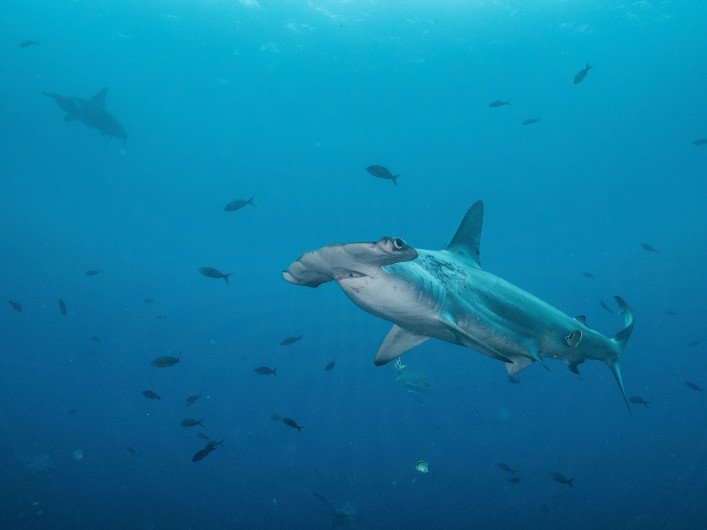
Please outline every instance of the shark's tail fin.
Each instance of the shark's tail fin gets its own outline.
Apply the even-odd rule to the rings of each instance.
[[[616,295],[614,297],[624,317],[624,328],[611,338],[611,341],[615,343],[619,350],[619,355],[614,359],[607,362],[618,384],[630,413],[630,406],[625,391],[619,366],[620,355],[623,353],[625,346],[633,330],[635,319],[632,310],[620,296]]]

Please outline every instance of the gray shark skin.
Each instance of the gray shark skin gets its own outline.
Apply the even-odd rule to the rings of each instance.
[[[603,361],[609,366],[628,405],[619,367],[620,358],[634,325],[633,312],[619,296],[614,297],[624,317],[624,329],[610,338],[588,327],[583,316],[574,318],[523,290],[481,268],[479,246],[483,220],[483,202],[477,201],[467,212],[450,244],[444,250],[426,250],[412,248],[399,238],[385,237],[376,242],[330,245],[303,255],[281,274],[288,283],[313,287],[329,281],[336,281],[345,294],[359,307],[394,324],[375,356],[375,365],[383,365],[432,337],[473,349],[505,363],[508,375],[513,376],[534,362],[550,358],[562,360],[575,373],[579,373],[577,366],[587,360]]]
[[[80,121],[92,128],[99,130],[104,135],[114,137],[127,141],[127,134],[124,128],[117,120],[107,109],[105,103],[105,98],[108,88],[103,88],[91,98],[87,99],[71,96],[64,96],[53,93],[43,92],[43,94],[54,99],[60,108],[67,112],[64,118],[65,122],[76,121]]]

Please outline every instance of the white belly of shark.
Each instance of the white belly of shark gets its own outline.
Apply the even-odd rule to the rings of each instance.
[[[624,328],[611,338],[588,327],[583,316],[571,317],[536,297],[500,278],[480,268],[479,246],[483,220],[483,203],[479,200],[469,209],[450,244],[443,250],[414,249],[399,238],[385,237],[376,242],[330,245],[303,255],[283,272],[283,278],[290,283],[312,287],[334,280],[351,300],[361,308],[394,324],[375,356],[375,365],[385,364],[432,337],[470,348],[504,362],[509,375],[513,376],[530,364],[552,358],[564,361],[573,372],[578,373],[578,365],[587,360],[603,361],[609,366],[627,400],[618,363],[633,329],[634,317],[628,305],[618,296],[614,297],[624,317]]]

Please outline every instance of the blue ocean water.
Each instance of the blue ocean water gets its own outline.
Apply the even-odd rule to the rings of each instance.
[[[0,15],[3,81],[0,85],[0,348],[0,526],[7,528],[315,528],[416,528],[707,528],[705,396],[685,383],[707,388],[705,317],[707,145],[692,142],[707,137],[706,5],[698,1],[495,2],[265,1],[7,1]],[[624,325],[610,296],[618,292],[633,308],[638,322],[620,362],[627,393],[650,402],[627,409],[611,373],[602,362],[586,362],[576,376],[557,360],[529,367],[511,384],[501,363],[469,349],[432,340],[403,355],[405,366],[427,384],[405,388],[392,364],[376,368],[372,358],[391,325],[355,307],[333,283],[309,290],[283,282],[280,272],[303,253],[334,242],[373,241],[384,235],[399,235],[415,248],[444,249],[469,206],[480,198],[487,208],[480,256],[487,269],[611,336]],[[107,86],[106,106],[129,134],[126,142],[72,120],[42,91],[89,98]],[[365,171],[374,163],[400,175],[396,186]],[[191,459],[206,443],[197,433],[223,443],[200,462]],[[206,265],[233,274],[228,283],[198,273]],[[226,202],[252,197],[256,205],[225,213]],[[153,368],[152,359],[181,355],[173,367]],[[203,419],[203,427],[181,427],[184,418]],[[593,66],[579,84],[572,81],[587,62]],[[556,471],[573,480],[571,487],[551,479]],[[278,369],[275,376],[254,373],[260,365]],[[283,338],[302,335],[301,341],[281,347]],[[278,420],[293,417],[301,433]],[[416,471],[417,461],[428,461],[429,473]],[[149,388],[162,399],[142,396]],[[187,408],[189,395],[202,396]]]

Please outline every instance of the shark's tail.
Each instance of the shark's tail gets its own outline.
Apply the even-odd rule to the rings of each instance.
[[[630,412],[630,406],[625,391],[619,366],[620,357],[624,350],[626,344],[633,330],[635,319],[632,311],[625,301],[620,296],[616,295],[614,297],[621,312],[624,316],[624,328],[611,338],[610,340],[617,345],[620,354],[614,359],[607,362],[620,388],[623,397]]]

